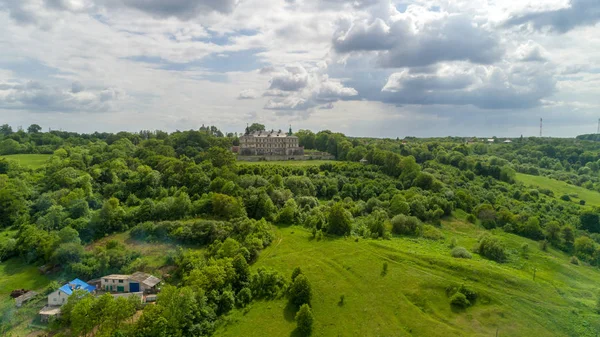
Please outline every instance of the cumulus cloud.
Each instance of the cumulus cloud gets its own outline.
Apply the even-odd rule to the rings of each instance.
[[[457,105],[471,105],[484,109],[525,109],[540,106],[544,98],[554,93],[556,89],[556,81],[553,76],[553,70],[541,65],[501,63],[497,65],[487,65],[472,66],[465,63],[460,64],[449,64],[441,66],[436,73],[411,73],[408,69],[392,74],[382,89],[382,100],[388,103],[430,105],[434,104]]]
[[[468,61],[480,64],[491,64],[500,60],[504,53],[498,35],[484,28],[465,15],[429,12],[421,8],[410,6],[406,13],[391,16],[388,22],[378,18],[369,23],[366,19],[360,19],[349,24],[342,21],[339,28],[334,37],[333,44],[335,51],[342,54],[346,53],[375,52],[379,66],[391,68],[425,66],[445,61]]]
[[[300,65],[293,65],[273,73],[271,80],[271,85],[264,95],[273,97],[266,104],[264,108],[272,110],[306,110],[321,105],[326,105],[330,106],[335,102],[341,99],[349,98],[357,95],[358,93],[355,89],[344,86],[340,81],[329,78],[329,76],[323,73],[323,69],[317,68],[309,70]]]
[[[120,98],[124,94],[116,88],[107,88],[99,90],[90,90],[84,91],[83,87],[74,83],[70,90],[57,87],[50,87],[36,81],[31,81],[26,83],[18,83],[8,82],[0,83],[0,108],[5,109],[25,110],[41,112],[102,112],[109,111],[113,108],[112,103]]]
[[[238,96],[238,99],[242,100],[249,99],[254,99],[260,96],[260,95],[256,90],[252,89],[246,89],[242,91],[241,91]]]
[[[524,25],[528,25],[534,29],[538,30],[547,29],[561,33],[567,32],[577,27],[582,26],[594,25],[600,21],[600,1],[596,0],[570,0],[568,6],[563,8],[548,10],[537,11],[523,14],[514,15],[505,22],[506,26]]]
[[[533,41],[529,40],[526,44],[519,46],[516,52],[517,59],[521,61],[528,62],[544,62],[548,61],[548,52],[542,46],[537,43]]]

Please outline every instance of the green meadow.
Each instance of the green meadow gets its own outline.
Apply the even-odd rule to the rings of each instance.
[[[563,195],[570,195],[571,199],[576,202],[580,200],[585,200],[586,205],[600,206],[600,193],[578,186],[567,184],[566,182],[553,179],[547,177],[530,175],[517,173],[517,181],[521,182],[528,186],[548,189],[554,192],[554,197],[559,198]]]
[[[32,169],[36,169],[41,167],[45,165],[51,155],[43,154],[16,154],[14,155],[10,155],[0,156],[0,158],[4,158],[15,161],[24,166]]]
[[[500,231],[493,233],[502,238],[511,252],[511,259],[503,265],[474,255],[470,260],[451,258],[448,241],[455,237],[458,244],[470,250],[483,230],[474,225],[458,221],[446,222],[442,225],[445,241],[433,241],[421,238],[394,238],[390,240],[327,238],[317,241],[307,229],[295,226],[275,229],[277,238],[271,246],[265,250],[253,268],[268,267],[287,274],[298,265],[311,282],[313,291],[312,307],[315,319],[314,336],[496,336],[560,336],[596,336],[600,323],[592,313],[600,280],[600,270],[586,266],[569,264],[569,256],[552,248],[542,253],[537,242]],[[234,311],[217,331],[217,336],[295,336],[294,308],[283,298],[278,300],[255,302],[249,308]],[[478,295],[475,305],[464,310],[455,310],[449,303],[448,288],[464,285],[477,291]],[[388,272],[383,274],[383,263],[388,263]]]

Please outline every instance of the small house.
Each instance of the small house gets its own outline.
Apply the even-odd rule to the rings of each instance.
[[[112,274],[101,278],[101,289],[107,292],[128,293],[135,293],[139,292],[148,293],[156,292],[156,287],[161,281],[159,278],[143,272],[137,272],[131,275]]]
[[[101,289],[108,292],[131,292],[129,291],[136,292],[140,290],[138,289],[130,290],[129,275],[111,274],[112,275],[105,276],[101,278]]]
[[[69,296],[76,290],[84,290],[92,294],[96,289],[96,288],[77,278],[64,285],[57,290],[48,295],[48,306],[61,306],[66,303]]]
[[[512,140],[508,139],[506,139],[503,143],[509,144],[507,143],[512,143]]]
[[[157,290],[157,286],[161,281],[160,279],[150,274],[145,273],[141,272],[136,272],[130,276],[130,291],[133,292],[136,287],[136,283],[139,284],[139,291],[146,293],[156,293],[158,289]]]
[[[368,164],[368,160],[366,158],[362,158],[359,162],[364,165],[367,164]]]

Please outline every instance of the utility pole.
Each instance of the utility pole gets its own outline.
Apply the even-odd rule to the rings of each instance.
[[[544,119],[540,118],[540,132],[539,137],[541,138],[543,134],[542,132],[543,124],[543,120]]]

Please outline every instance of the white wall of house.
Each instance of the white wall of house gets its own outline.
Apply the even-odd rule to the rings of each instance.
[[[69,296],[65,293],[59,289],[55,291],[48,295],[48,305],[51,306],[61,306],[66,303]]]
[[[103,277],[102,279],[101,277],[101,290],[105,291],[116,292],[129,292],[129,280],[127,279],[116,279]]]

